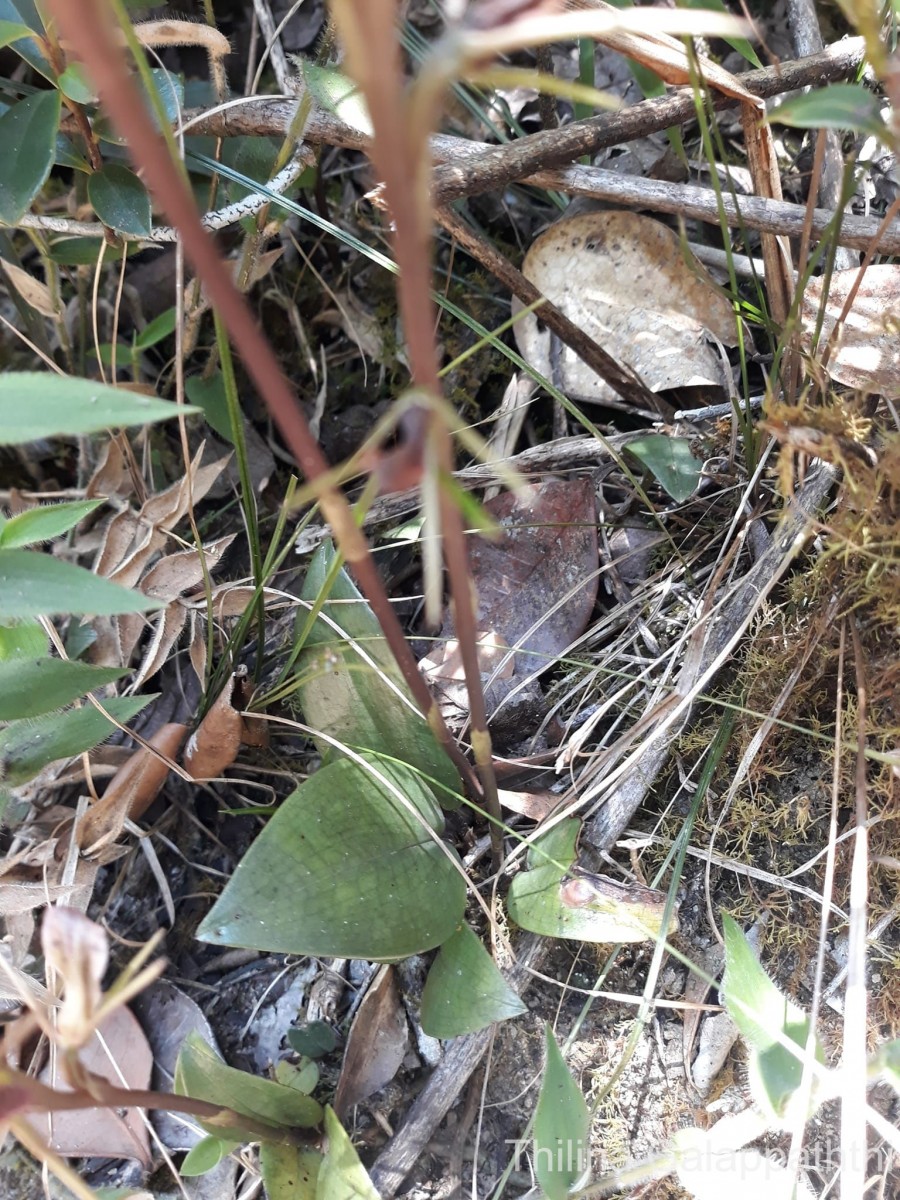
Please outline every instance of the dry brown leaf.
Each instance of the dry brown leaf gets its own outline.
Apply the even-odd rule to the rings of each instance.
[[[173,600],[202,583],[205,571],[212,572],[218,567],[222,557],[237,535],[232,534],[204,545],[202,555],[196,548],[162,557],[141,580],[139,590],[149,597],[166,601]]]
[[[78,844],[89,854],[119,837],[126,819],[139,820],[161,790],[170,769],[165,759],[175,760],[188,731],[187,725],[172,723],[163,726],[147,740],[152,749],[142,746],[137,749],[111,780],[101,798],[88,810],[78,829]]]
[[[849,313],[839,332],[825,369],[831,378],[847,386],[881,394],[894,400],[900,396],[900,267],[894,263],[868,267]],[[825,312],[816,358],[820,358],[831,336],[849,294],[859,275],[857,268],[833,272],[825,301]],[[806,353],[813,353],[812,344],[822,300],[825,276],[810,279],[804,294],[801,309],[802,334],[801,343]]]
[[[534,792],[498,789],[498,797],[503,807],[511,811],[519,813],[536,822],[544,820],[557,806],[560,800],[559,795],[548,791]]]
[[[523,264],[523,273],[569,318],[618,361],[631,366],[654,393],[675,387],[726,384],[722,357],[712,339],[730,346],[738,339],[732,304],[718,291],[705,268],[695,259],[689,264],[677,235],[658,221],[628,212],[588,213],[556,222],[532,244]],[[615,397],[613,390],[541,324],[539,311],[522,316],[513,328],[522,356],[563,391],[585,401],[602,402]]]
[[[334,1100],[334,1110],[342,1118],[350,1108],[378,1090],[393,1079],[405,1056],[409,1045],[409,1032],[407,1018],[399,998],[393,966],[385,965],[380,968],[357,1011],[348,1038],[341,1072]]]
[[[95,1156],[136,1159],[149,1168],[149,1132],[139,1109],[115,1110],[98,1107],[53,1113],[51,1122],[49,1114],[30,1113],[23,1117],[54,1151],[64,1157]],[[80,1061],[86,1069],[119,1087],[147,1090],[150,1080],[152,1057],[141,1027],[127,1008],[119,1007],[110,1014],[80,1053]],[[55,1066],[61,1060],[58,1056],[41,1072],[40,1081],[62,1091],[71,1091]]]
[[[207,655],[207,634],[206,623],[201,619],[196,611],[190,611],[190,618],[191,625],[190,632],[189,657],[196,676],[201,686],[205,690],[207,681],[206,677]]]
[[[127,694],[136,693],[144,683],[160,670],[166,661],[170,651],[180,637],[186,623],[188,614],[184,606],[178,601],[172,601],[157,619],[155,630],[140,667],[131,683],[126,690]]]
[[[87,486],[85,493],[86,498],[119,496],[124,498],[133,491],[133,483],[122,442],[125,435],[120,433],[111,436],[106,444],[103,459],[95,470]]]
[[[190,739],[184,754],[184,767],[193,779],[207,779],[220,777],[225,768],[234,762],[243,739],[243,720],[240,713],[233,705],[234,690],[240,686],[241,677],[235,675],[230,678]]]
[[[52,319],[59,315],[59,310],[53,301],[49,288],[30,273],[8,259],[4,257],[3,268],[19,295],[32,307],[43,316]]]

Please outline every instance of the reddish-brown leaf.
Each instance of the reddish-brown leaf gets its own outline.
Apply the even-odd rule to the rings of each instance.
[[[241,681],[232,675],[189,741],[184,756],[184,767],[194,779],[217,778],[235,760],[243,738],[243,721],[239,711],[233,705],[234,691]]]

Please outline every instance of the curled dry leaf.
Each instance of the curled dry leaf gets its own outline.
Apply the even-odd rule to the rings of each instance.
[[[234,762],[243,739],[243,718],[233,704],[235,689],[240,686],[241,677],[235,675],[230,678],[190,739],[184,755],[184,767],[193,779],[219,778],[225,769]]]
[[[842,323],[825,369],[832,379],[847,386],[896,398],[900,395],[900,266],[893,264],[869,266],[865,273],[846,320]],[[813,278],[806,287],[801,304],[801,345],[806,352],[820,358],[831,337],[851,289],[859,276],[859,271],[854,268],[832,273],[824,300],[824,313],[817,351],[813,346],[826,280],[824,276]]]
[[[380,968],[359,1007],[350,1030],[334,1102],[334,1110],[341,1118],[352,1107],[391,1081],[402,1063],[409,1045],[409,1030],[406,1014],[400,1001],[393,966],[385,965]]]
[[[83,850],[89,854],[114,841],[119,835],[126,819],[139,820],[158,794],[170,770],[169,761],[174,760],[187,734],[187,726],[176,723],[163,725],[148,741],[149,748],[139,747],[113,777],[100,800],[90,808],[79,827],[78,840]]]
[[[615,359],[630,366],[654,393],[679,386],[725,385],[723,359],[714,341],[733,346],[738,338],[732,304],[719,292],[705,268],[685,251],[678,237],[661,222],[628,212],[590,212],[556,222],[532,244],[523,264],[523,273],[577,325]],[[564,392],[585,401],[602,402],[615,397],[611,388],[540,323],[540,310],[522,316],[513,328],[521,354],[538,370]]]

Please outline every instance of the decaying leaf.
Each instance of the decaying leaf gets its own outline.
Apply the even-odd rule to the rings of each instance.
[[[715,340],[727,346],[736,344],[737,330],[732,306],[715,286],[706,269],[685,250],[676,234],[657,220],[627,212],[592,212],[556,222],[530,246],[522,271],[559,309],[617,360],[630,366],[653,392],[684,386],[725,385],[724,368]],[[513,327],[522,356],[562,391],[581,400],[601,403],[614,397],[614,391],[541,324],[539,311],[522,316]]]
[[[900,267],[894,263],[868,267],[847,317],[841,326],[825,369],[832,379],[847,386],[896,398],[900,396]],[[835,272],[831,275],[824,305],[824,314],[817,350],[812,346],[823,300],[824,276],[813,278],[806,287],[801,306],[801,343],[805,351],[820,359],[830,339],[848,296],[860,273],[853,268]]]
[[[184,754],[184,766],[193,779],[219,778],[226,767],[235,761],[243,737],[243,720],[240,713],[233,705],[235,687],[240,685],[240,677],[232,675],[190,739]]]
[[[367,991],[351,1026],[333,1106],[339,1117],[345,1115],[349,1109],[390,1082],[400,1067],[409,1045],[409,1030],[406,1015],[399,998],[393,966],[386,965],[381,968]]]
[[[113,777],[100,800],[88,812],[79,826],[79,844],[87,854],[115,840],[119,835],[126,819],[139,820],[159,793],[170,769],[167,761],[175,758],[187,733],[187,726],[171,722],[163,726],[148,741],[151,748],[139,747]]]

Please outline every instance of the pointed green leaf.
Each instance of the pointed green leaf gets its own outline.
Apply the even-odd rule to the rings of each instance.
[[[108,615],[132,612],[143,612],[161,607],[162,603],[96,575],[85,569],[38,551],[0,548],[0,618],[78,614]]]
[[[317,1200],[317,1182],[324,1156],[317,1150],[267,1142],[261,1145],[259,1154],[260,1169],[265,1187],[267,1200]]]
[[[584,1178],[590,1165],[590,1117],[584,1097],[572,1078],[554,1039],[551,1028],[548,1024],[545,1029],[546,1051],[546,1064],[534,1120],[534,1170],[541,1187],[549,1200],[565,1200],[570,1190]]]
[[[694,492],[699,484],[703,464],[692,455],[690,439],[657,434],[649,434],[628,443],[625,449],[639,459],[649,470],[670,496],[679,503],[686,501]]]
[[[442,945],[428,975],[421,1001],[421,1020],[424,1031],[431,1036],[445,1039],[480,1030],[496,1022],[522,1015],[527,1009],[519,996],[509,985],[478,937],[467,925],[463,926]]]
[[[36,658],[46,655],[49,647],[48,635],[37,620],[29,620],[13,621],[0,625],[0,661],[18,658]]]
[[[99,500],[65,502],[57,504],[39,506],[25,511],[9,519],[0,529],[0,548],[14,548],[27,546],[38,542],[51,540],[73,528],[83,518],[105,501]]]
[[[7,786],[16,787],[32,778],[45,766],[54,761],[68,759],[91,749],[114,733],[117,727],[90,704],[80,708],[42,716],[33,720],[17,720],[0,730],[0,777]],[[154,696],[105,699],[102,706],[118,721],[125,724],[146,706]]]
[[[192,1031],[185,1039],[178,1057],[175,1073],[175,1091],[180,1094],[220,1105],[238,1114],[266,1124],[274,1129],[295,1127],[308,1128],[318,1125],[323,1118],[322,1108],[315,1100],[295,1090],[226,1065],[196,1031]],[[212,1134],[241,1141],[259,1137],[249,1133],[236,1121],[226,1119],[220,1123],[200,1122]]]
[[[0,659],[0,720],[7,721],[42,715],[62,707],[88,692],[118,679],[128,673],[123,669],[91,666],[87,664],[46,657]]]
[[[135,350],[142,351],[150,348],[174,332],[177,318],[177,311],[175,307],[170,307],[149,322],[143,330],[135,336],[133,345]]]
[[[379,1195],[361,1162],[349,1137],[332,1109],[325,1107],[325,1129],[327,1137],[327,1149],[320,1169],[316,1191],[316,1200],[380,1200]]]
[[[0,117],[0,146],[4,147],[0,161],[0,221],[13,226],[22,217],[43,185],[53,164],[60,113],[60,93],[54,89],[36,93],[19,101]]]
[[[79,63],[70,63],[57,79],[57,85],[62,93],[69,99],[79,104],[87,104],[96,101],[97,97],[96,91],[91,83],[83,66]]]
[[[32,37],[32,32],[28,26],[23,23],[4,19],[0,19],[0,48],[7,46],[23,37]]]
[[[325,1056],[333,1051],[336,1045],[336,1036],[330,1025],[323,1021],[318,1020],[287,1030],[286,1039],[291,1048],[298,1053],[313,1059]]]
[[[536,839],[528,854],[529,869],[518,874],[513,880],[507,900],[509,917],[521,927],[542,935],[598,943],[637,942],[655,939],[661,935],[666,899],[665,895],[652,889],[629,885],[583,872],[570,876],[569,872],[576,857],[575,847],[580,826],[578,818],[570,818]],[[674,915],[669,928],[670,933],[678,929]]]
[[[190,377],[185,380],[185,391],[191,403],[202,411],[207,422],[214,431],[229,444],[233,444],[233,433],[229,416],[223,376],[220,372],[215,372],[211,377],[205,378],[199,375]]]
[[[240,1144],[239,1142],[230,1142],[213,1135],[207,1135],[194,1145],[179,1166],[179,1171],[182,1176],[191,1177],[203,1175],[215,1168],[222,1159]]]
[[[297,664],[301,683],[296,693],[308,725],[355,749],[372,751],[405,762],[444,786],[435,788],[435,796],[444,807],[451,807],[460,787],[455,767],[410,699],[410,694],[375,617],[343,568],[338,574],[322,612],[331,622],[318,618],[309,632]],[[302,599],[312,603],[321,595],[335,555],[331,544],[322,544],[312,559],[302,591]],[[325,741],[320,748],[326,760],[337,752]],[[298,615],[298,637],[307,620],[303,609]]]
[[[278,952],[392,961],[437,946],[453,933],[465,909],[465,882],[443,849],[433,840],[423,822],[439,832],[443,821],[430,792],[413,772],[398,764],[376,763],[379,779],[352,760],[342,759],[320,769],[287,798],[251,847],[197,933],[201,939],[217,944],[250,947]],[[415,820],[391,789],[401,792],[423,818]]]
[[[50,243],[49,252],[50,259],[60,265],[71,266],[93,265],[97,263],[103,241],[101,237],[78,236],[56,238]],[[104,254],[104,263],[120,261],[129,245],[125,244],[115,247],[107,245]]]
[[[870,132],[884,138],[887,131],[879,110],[879,102],[875,95],[861,84],[831,83],[828,87],[817,89],[806,94],[798,94],[783,102],[767,114],[770,122],[774,121],[801,128],[816,129],[822,128]]]
[[[98,218],[105,224],[116,231],[138,236],[147,235],[152,227],[152,217],[150,197],[141,180],[130,170],[122,164],[112,162],[105,165],[88,178],[88,198]]]
[[[737,923],[727,913],[723,915],[726,961],[723,988],[726,1009],[751,1048],[750,1080],[755,1099],[775,1118],[782,1117],[791,1097],[800,1085],[802,1073],[802,1059],[777,1039],[779,1034],[796,1044],[800,1053],[804,1053],[810,1029],[809,1019],[797,1005],[783,995],[766,973]],[[816,1039],[815,1050],[817,1061],[824,1061],[823,1050]]]
[[[146,424],[199,411],[191,406],[179,407],[170,402],[101,384],[91,380],[38,372],[17,372],[0,376],[0,445],[22,444],[41,438],[92,433],[110,428]]]

